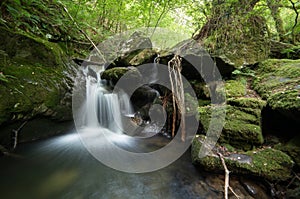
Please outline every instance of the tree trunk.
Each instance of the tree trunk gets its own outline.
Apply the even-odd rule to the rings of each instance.
[[[267,3],[268,6],[271,12],[272,17],[275,22],[275,26],[278,33],[279,39],[279,40],[283,42],[286,41],[285,35],[285,31],[283,26],[283,22],[280,16],[279,6],[280,8],[281,4],[280,6],[280,0],[268,0]]]

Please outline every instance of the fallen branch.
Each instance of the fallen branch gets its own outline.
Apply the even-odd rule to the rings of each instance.
[[[224,198],[227,199],[228,199],[228,188],[235,196],[235,197],[239,199],[241,197],[239,196],[238,196],[230,186],[229,183],[229,176],[230,172],[227,167],[223,156],[221,153],[218,153],[218,155],[222,163],[223,167],[225,171],[225,175],[224,190]]]
[[[25,126],[28,121],[24,121],[26,122],[23,122],[17,130],[14,129],[12,130],[13,134],[13,139],[12,137],[13,141],[13,151],[17,146],[18,140],[18,136],[21,129]]]

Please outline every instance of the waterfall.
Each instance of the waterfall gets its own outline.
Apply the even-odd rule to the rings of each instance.
[[[86,75],[86,115],[85,126],[94,128],[99,127],[107,128],[113,132],[120,134],[123,132],[122,115],[134,115],[133,111],[128,95],[122,91],[118,94],[109,92],[106,88],[106,82],[103,80],[101,80],[100,74],[104,69],[103,67],[97,74],[97,80],[93,77]]]

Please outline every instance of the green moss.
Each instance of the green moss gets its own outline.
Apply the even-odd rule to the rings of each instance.
[[[288,60],[282,59],[284,60],[269,59],[259,64],[257,71],[257,78],[254,80],[253,85],[254,89],[265,99],[268,99],[272,95],[276,93],[293,89],[299,88],[295,90],[300,90],[299,86],[300,84],[300,60]]]
[[[60,94],[60,81],[63,77],[63,74],[58,72],[57,69],[48,68],[44,68],[40,66],[30,65],[10,65],[2,68],[3,73],[12,75],[17,78],[11,80],[7,83],[4,84],[0,84],[1,96],[3,100],[0,104],[0,110],[2,117],[0,115],[0,124],[10,118],[16,117],[16,114],[29,115],[36,114],[31,111],[41,104],[45,104],[46,108],[55,108],[60,102],[61,97]]]
[[[266,101],[257,98],[253,98],[241,97],[239,98],[231,98],[227,100],[227,103],[230,105],[239,107],[250,108],[257,109],[261,109],[266,106]]]
[[[291,178],[291,171],[293,167],[294,163],[290,157],[285,153],[281,151],[269,148],[264,149],[245,152],[240,154],[248,159],[247,163],[236,160],[229,158],[231,156],[225,157],[225,162],[227,166],[231,173],[240,174],[252,175],[253,176],[262,177],[268,180],[275,181],[284,181]],[[199,158],[198,154],[201,148],[203,141],[203,137],[201,138],[194,138],[192,145],[192,160],[194,164],[199,165],[206,170],[216,172],[224,170],[223,166],[218,156],[211,153],[211,154],[203,158]]]
[[[110,69],[106,70],[101,74],[101,78],[104,79],[112,81],[115,85],[117,83],[122,76],[126,74],[126,78],[133,80],[139,80],[141,77],[141,75],[137,69],[132,67],[117,67]]]
[[[35,37],[24,32],[12,32],[9,30],[0,27],[0,35],[2,39],[0,50],[4,50],[9,57],[11,63],[21,63],[24,65],[36,64],[40,64],[45,67],[46,66],[51,67],[64,66],[63,61],[64,63],[64,54],[62,50],[58,44],[49,42],[49,41],[41,39],[42,38]]]
[[[289,141],[286,143],[280,143],[276,145],[275,146],[276,149],[283,151],[290,155],[293,159],[299,168],[300,166],[300,137],[299,135],[293,138]]]
[[[247,150],[251,149],[253,146],[257,146],[261,145],[264,141],[262,134],[260,125],[261,115],[261,110],[264,106],[265,102],[261,100],[257,99],[245,98],[239,98],[235,99],[232,99],[232,105],[226,105],[226,116],[224,126],[218,142],[223,143],[229,144],[237,148]],[[201,107],[198,109],[200,120],[205,132],[207,132],[211,119],[212,107],[208,106],[204,107]],[[217,120],[216,122],[221,122],[221,120]],[[213,124],[210,128],[214,128]],[[215,125],[217,126],[221,124]]]
[[[157,52],[155,50],[151,49],[145,49],[143,50],[135,56],[129,61],[129,64],[133,66],[138,66],[142,64],[151,63],[153,63],[154,59],[157,55]]]
[[[225,90],[227,98],[238,97],[242,97],[246,95],[246,80],[244,78],[240,78],[236,80],[229,80],[225,82]]]
[[[0,82],[0,95],[1,99],[0,106],[0,124],[10,120],[15,120],[28,119],[38,114],[45,114],[48,116],[60,111],[60,102],[63,97],[65,91],[66,78],[64,72],[67,68],[66,64],[64,64],[65,59],[64,54],[60,48],[56,44],[37,38],[31,36],[24,33],[13,33],[5,29],[1,28],[0,36],[3,38],[0,49],[8,55],[6,62],[0,62],[0,72],[6,77],[7,81]]]
[[[292,109],[296,109],[300,111],[300,98],[299,96],[300,94],[298,90],[288,90],[288,91],[276,93],[269,98],[267,102],[273,109],[286,109],[284,110]]]

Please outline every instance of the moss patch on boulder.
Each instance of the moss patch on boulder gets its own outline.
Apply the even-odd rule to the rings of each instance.
[[[133,67],[117,67],[110,69],[106,70],[101,74],[101,78],[104,79],[111,81],[112,81],[113,84],[115,84],[119,81],[121,77],[127,78],[129,80],[137,80],[141,79],[141,75],[137,69]]]
[[[269,59],[259,64],[258,68],[256,71],[257,76],[254,81],[253,84],[254,89],[265,99],[267,99],[274,94],[285,91],[290,90],[300,90],[300,60],[283,60]]]
[[[236,80],[229,80],[225,82],[225,91],[227,98],[237,97],[241,97],[245,96],[247,92],[246,85],[246,79],[242,78],[240,78]]]
[[[129,64],[133,66],[137,66],[148,63],[153,63],[156,56],[157,56],[157,52],[155,50],[151,49],[145,49],[143,50],[135,56],[129,61]]]
[[[228,168],[232,173],[237,174],[241,174],[250,175],[267,179],[273,181],[284,181],[291,178],[291,171],[293,167],[294,163],[290,157],[285,153],[281,151],[274,149],[268,148],[261,149],[240,153],[232,153],[224,155],[225,162]],[[198,154],[201,148],[204,139],[200,137],[196,137],[192,143],[192,158],[193,164],[197,165],[204,169],[208,171],[217,172],[224,171],[224,169],[220,159],[217,154],[213,150],[210,154],[203,158],[199,158]]]
[[[255,146],[261,145],[264,141],[261,131],[260,122],[260,117],[261,109],[264,107],[265,103],[264,101],[256,98],[238,98],[229,100],[229,105],[226,106],[226,116],[224,126],[220,137],[218,143],[227,143],[237,148],[242,149],[249,149]],[[206,133],[209,126],[212,108],[211,106],[199,107],[200,121]]]
[[[257,78],[254,80],[253,85],[254,89],[266,100],[268,105],[271,109],[280,113],[291,120],[300,121],[300,60],[283,60],[269,59],[259,64],[257,71]]]

